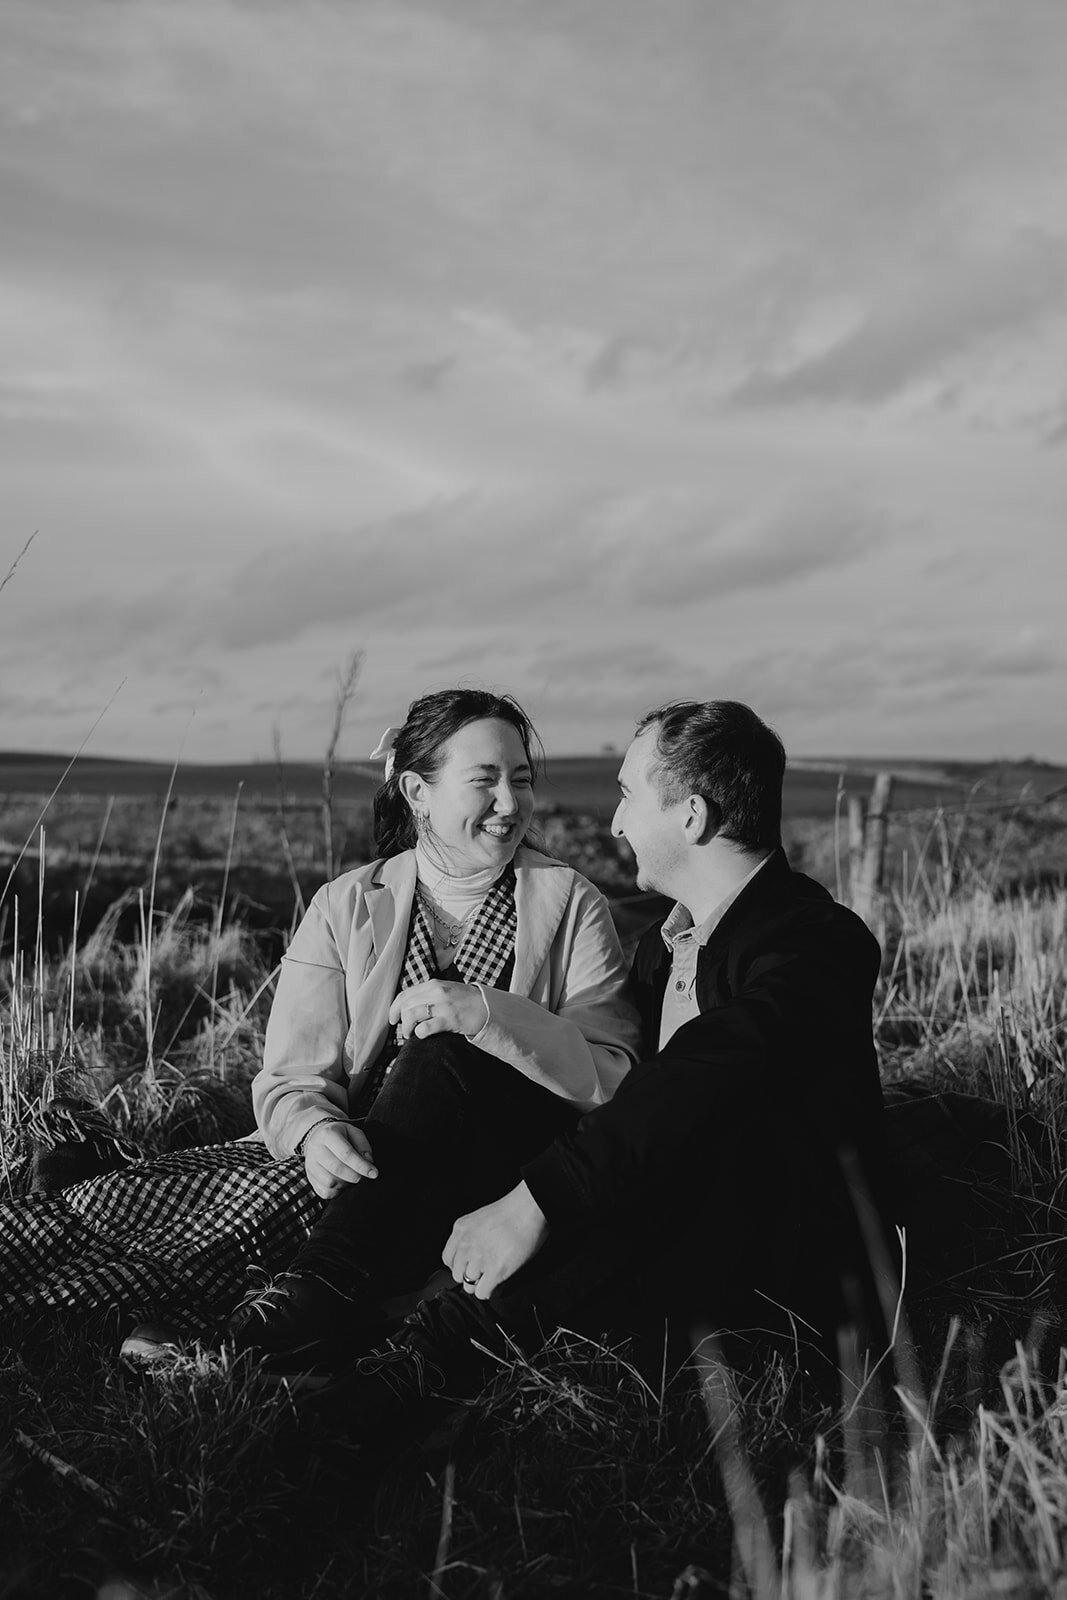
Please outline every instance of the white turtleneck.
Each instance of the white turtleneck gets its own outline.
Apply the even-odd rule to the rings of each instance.
[[[420,896],[448,926],[463,926],[460,940],[489,890],[499,877],[501,868],[493,866],[465,875],[454,875],[419,840],[415,847],[417,883]],[[433,930],[435,954],[439,967],[447,967],[454,959],[456,946],[450,943],[448,928],[431,916],[430,921]]]

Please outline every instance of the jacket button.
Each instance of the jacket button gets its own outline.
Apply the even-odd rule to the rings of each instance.
[[[676,991],[684,991],[686,986],[683,980],[678,980],[675,984]]]

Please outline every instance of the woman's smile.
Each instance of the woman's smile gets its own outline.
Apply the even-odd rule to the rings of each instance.
[[[513,819],[506,821],[487,821],[481,824],[482,831],[487,833],[492,837],[504,841],[510,838],[516,827],[516,823]]]

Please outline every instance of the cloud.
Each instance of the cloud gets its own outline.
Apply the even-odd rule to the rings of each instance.
[[[575,691],[581,695],[590,684],[626,683],[628,693],[631,680],[665,677],[687,670],[687,664],[681,656],[658,645],[628,638],[623,649],[617,639],[579,649],[569,649],[564,645],[551,651],[551,669],[554,677],[568,680],[581,688]]]
[[[443,388],[446,380],[454,371],[457,359],[453,354],[436,359],[413,363],[401,369],[399,376],[401,383],[418,393],[433,395],[439,394]]]
[[[936,265],[904,295],[887,300],[825,352],[782,374],[758,373],[737,388],[732,399],[739,405],[779,405],[809,400],[848,401],[870,405],[890,398],[912,383],[942,369],[944,365],[995,338],[1018,335],[1063,308],[1067,292],[1067,242],[1063,237],[1034,229],[1018,236],[1006,252],[984,259],[961,258]]]
[[[1043,423],[1043,437],[1042,441],[1045,445],[1057,447],[1067,443],[1067,401],[1061,401],[1059,406],[1055,408],[1052,417],[1045,417]]]
[[[52,693],[31,693],[15,691],[0,691],[0,712],[13,721],[30,720],[35,723],[66,722],[71,718],[85,719],[88,726],[103,710],[103,703],[88,692],[73,696],[58,697]]]
[[[640,643],[640,632],[681,609],[717,607],[745,591],[771,593],[825,572],[837,573],[879,549],[893,531],[887,518],[856,499],[819,493],[745,517],[694,490],[621,495],[592,489],[550,492],[529,487],[519,492],[475,491],[432,499],[412,510],[315,537],[272,544],[233,567],[175,576],[136,594],[84,594],[74,603],[52,609],[61,653],[87,660],[173,655],[194,662],[264,650],[276,653],[318,631],[330,639],[386,629],[404,630],[422,670],[441,673],[481,658],[521,657],[529,628],[538,636],[553,624],[600,632],[606,643],[581,651],[542,644],[541,657],[555,673],[564,658],[580,673],[607,665],[623,631],[628,651],[614,660],[614,675],[668,677],[678,663],[671,653]],[[464,643],[442,648],[443,639],[459,634]],[[620,619],[636,616],[636,630]]]
[[[418,659],[417,663],[421,671],[435,674],[456,671],[469,675],[471,668],[473,641],[469,635],[465,635],[462,643],[453,648],[431,653]],[[480,656],[500,655],[512,651],[514,647],[514,639],[512,635],[494,631],[491,624],[487,624],[487,628],[478,636],[477,651]]]
[[[624,503],[609,512],[609,520],[630,536],[620,556],[621,586],[631,604],[684,606],[704,604],[749,590],[776,590],[803,579],[859,561],[886,540],[890,532],[887,518],[869,507],[839,495],[813,494],[804,502],[760,514],[732,515],[713,503],[674,493]]]
[[[571,571],[582,569],[581,552],[568,552],[567,527],[554,516],[551,504],[536,493],[494,496],[473,491],[431,501],[411,511],[304,542],[300,548],[276,547],[245,563],[230,579],[226,596],[201,607],[195,629],[203,638],[235,651],[282,644],[314,628],[390,622],[433,625],[451,627],[493,627],[551,602],[560,589],[556,557],[567,559]]]
[[[886,750],[886,724],[917,725],[943,702],[1004,703],[1008,686],[1018,684],[1021,694],[1040,693],[1042,684],[1053,687],[1065,669],[1065,653],[1038,630],[1023,630],[1001,637],[977,638],[962,632],[933,637],[913,637],[895,628],[866,634],[844,633],[827,645],[813,639],[808,646],[770,647],[736,661],[728,677],[729,692],[749,701],[770,720],[803,721],[831,727],[857,713],[866,718],[867,730],[858,741],[853,735],[852,749]],[[953,741],[947,727],[943,735],[947,745]]]

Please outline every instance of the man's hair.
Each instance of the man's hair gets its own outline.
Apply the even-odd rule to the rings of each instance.
[[[664,807],[696,794],[704,799],[720,837],[750,851],[771,849],[781,843],[782,788],[786,757],[780,737],[747,706],[736,701],[721,700],[702,702],[670,702],[647,714],[638,722],[637,733],[655,729],[657,757],[649,771]]]

